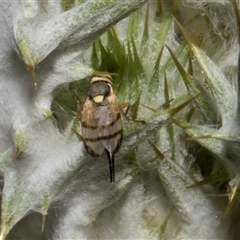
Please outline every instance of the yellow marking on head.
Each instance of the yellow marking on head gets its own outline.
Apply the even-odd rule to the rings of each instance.
[[[93,100],[95,103],[99,103],[103,101],[104,97],[104,95],[98,95],[94,97]]]

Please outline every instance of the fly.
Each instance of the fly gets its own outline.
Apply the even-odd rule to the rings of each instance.
[[[108,75],[103,76],[96,76],[92,78],[90,82],[91,86],[89,91],[89,95],[83,107],[82,116],[82,136],[85,148],[89,154],[95,157],[100,156],[105,149],[109,161],[110,177],[110,181],[111,183],[115,182],[114,160],[114,156],[118,151],[121,145],[123,135],[123,131],[119,105],[115,94],[112,89],[112,78]]]

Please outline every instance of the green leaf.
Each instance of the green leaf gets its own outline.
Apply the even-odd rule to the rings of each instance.
[[[236,105],[237,100],[236,96],[236,92],[217,66],[214,63],[199,47],[197,47],[193,40],[190,36],[176,19],[174,19],[183,33],[201,68],[205,76],[208,87],[211,91],[210,90],[208,98],[214,97],[215,103],[221,113],[223,125],[226,126],[229,124],[229,121],[232,121],[236,112]]]
[[[139,36],[139,27],[141,15],[140,11],[137,11],[131,15],[129,19],[128,27],[127,29],[126,40],[128,40],[133,36],[136,40]]]
[[[147,54],[148,46],[147,44],[149,39],[149,26],[148,28],[149,22],[149,4],[148,4],[145,18],[144,27],[143,33],[142,36],[141,45],[140,49],[141,49],[140,55],[143,56],[145,54]]]
[[[200,90],[204,91],[204,89],[196,83],[196,80],[189,74],[185,71],[182,65],[172,51],[168,46],[165,47],[167,47],[176,66],[181,75],[186,87],[188,91],[191,96],[194,94],[194,95],[198,94]],[[196,99],[197,105],[198,103],[197,110],[199,111],[199,115],[202,119],[204,116],[204,122],[206,122],[216,124],[216,120],[218,119],[217,114],[213,111],[213,107],[208,102],[212,99],[206,98],[205,94]]]
[[[169,14],[167,14],[164,18],[162,22],[161,23],[159,30],[156,34],[154,38],[156,44],[153,44],[152,49],[152,53],[155,53],[159,51],[159,49],[162,49],[166,42],[166,40],[172,26],[173,20],[171,15]]]

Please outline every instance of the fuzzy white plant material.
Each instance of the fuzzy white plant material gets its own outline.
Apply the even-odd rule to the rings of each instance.
[[[235,119],[237,95],[232,83],[227,78],[220,67],[224,68],[236,63],[236,56],[231,57],[227,50],[236,49],[235,25],[226,24],[226,29],[233,34],[233,38],[226,38],[226,34],[218,32],[218,26],[224,22],[222,12],[234,22],[232,6],[228,3],[221,1],[214,3],[207,1],[182,1],[177,9],[182,23],[199,13],[208,15],[213,27],[203,33],[205,38],[216,34],[223,43],[218,44],[227,59],[226,63],[216,61],[220,53],[213,54],[212,41],[206,40],[201,48],[193,47],[195,74],[188,78],[196,78],[188,85],[183,83],[177,68],[167,48],[161,49],[167,44],[184,67],[188,66],[190,51],[177,37],[178,32],[170,11],[170,2],[162,1],[163,10],[167,13],[162,15],[158,23],[154,22],[158,2],[152,1],[127,19],[123,19],[149,1],[122,1],[102,1],[89,0],[81,1],[67,11],[63,11],[64,1],[20,1],[0,3],[0,26],[1,30],[0,45],[1,50],[0,81],[1,90],[0,99],[0,164],[3,177],[1,230],[0,239],[100,239],[226,239],[234,235],[235,231],[231,229],[230,221],[221,222],[221,218],[226,207],[226,199],[221,198],[214,185],[195,188],[186,188],[203,179],[199,170],[192,170],[186,156],[188,152],[185,133],[175,126],[169,124],[171,118],[187,119],[188,112],[179,113],[177,107],[196,95],[198,90],[206,94],[197,98],[196,104],[203,114],[196,120],[196,124],[177,122],[192,138],[208,134],[223,135],[229,141]],[[137,64],[134,84],[129,80],[124,91],[119,93],[119,100],[135,102],[141,92],[141,105],[138,112],[140,116],[145,118],[146,124],[123,121],[125,133],[121,148],[116,156],[116,180],[114,184],[109,183],[108,163],[105,154],[97,159],[88,155],[82,143],[72,131],[74,118],[55,119],[51,108],[56,92],[69,83],[79,81],[80,87],[84,88],[82,79],[89,77],[98,69],[93,69],[91,55],[89,48],[98,37],[122,19],[124,20],[117,25],[116,32],[122,43],[129,41],[127,45],[129,69]],[[235,177],[239,163],[230,158],[223,141],[215,138],[196,140],[204,147],[220,158],[230,173],[233,188],[238,179]],[[144,39],[140,33],[146,28],[147,18],[150,38]],[[219,18],[212,13],[212,8],[219,9]],[[58,125],[57,120],[63,121],[64,127]],[[205,24],[205,19],[200,17],[198,21]],[[219,117],[223,125],[218,129]],[[189,96],[185,88],[191,88]],[[170,96],[168,96],[166,82],[169,88]],[[107,36],[102,41],[107,45]],[[235,223],[239,224],[239,219],[235,217]],[[161,61],[157,60],[162,53]]]

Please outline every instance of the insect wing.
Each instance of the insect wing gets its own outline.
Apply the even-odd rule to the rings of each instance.
[[[98,130],[98,136],[101,140],[104,146],[111,154],[115,154],[119,149],[121,145],[122,137],[123,133],[121,117],[120,113],[119,108],[115,94],[111,92],[110,96],[106,97],[105,102],[106,100],[106,104],[100,108],[99,113],[99,118],[98,127],[97,132]]]
[[[104,146],[102,141],[99,141],[98,137],[98,124],[99,120],[97,116],[98,114],[96,111],[96,104],[88,98],[85,103],[83,107],[82,116],[82,136],[84,144],[85,147],[88,153],[93,156],[97,156],[101,155],[104,150]]]
[[[101,155],[105,148],[112,154],[115,154],[119,149],[121,145],[122,137],[123,133],[121,117],[120,113],[119,108],[115,94],[112,91],[109,96],[105,98],[101,105],[97,106],[94,102],[89,99],[85,102],[83,109],[82,116],[82,135],[85,147],[89,154],[93,156],[97,156]]]

